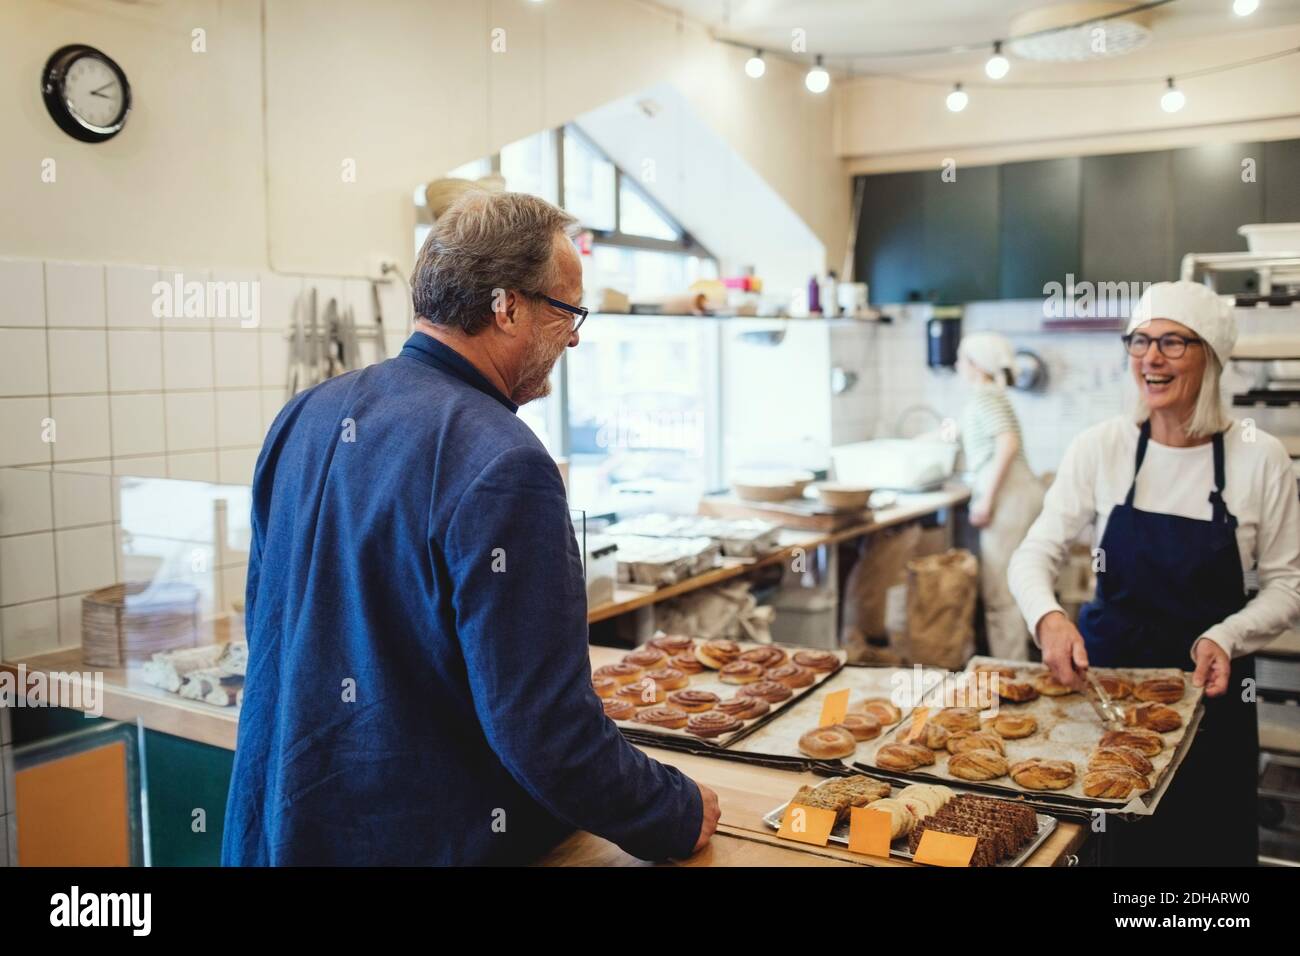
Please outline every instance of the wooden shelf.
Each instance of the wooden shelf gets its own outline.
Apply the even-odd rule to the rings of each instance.
[[[803,531],[783,531],[781,537],[782,549],[757,560],[732,560],[713,570],[666,587],[653,590],[626,586],[616,587],[614,600],[589,609],[587,622],[596,623],[741,576],[751,571],[785,562],[791,558],[796,548],[810,549],[851,540],[967,502],[971,494],[965,485],[952,483],[937,491],[913,494],[902,494],[895,505],[876,511],[870,521],[831,533],[819,533]]]

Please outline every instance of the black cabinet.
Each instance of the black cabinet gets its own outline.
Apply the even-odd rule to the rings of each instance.
[[[1172,220],[1171,157],[1168,151],[1084,157],[1082,171],[1082,278],[1093,283],[1155,282],[1177,278],[1172,268]]]
[[[924,281],[928,298],[945,305],[998,298],[998,207],[999,185],[998,166],[954,167],[946,180],[939,169],[923,174],[922,204]]]
[[[1262,221],[1264,192],[1260,177],[1261,143],[1243,144],[1213,144],[1171,151],[1173,190],[1174,194],[1172,267],[1177,271],[1184,255],[1190,252],[1225,252],[1246,251],[1246,240],[1237,233],[1240,225]]]
[[[862,177],[863,193],[856,250],[856,276],[869,284],[869,296],[872,303],[893,303],[906,301],[922,294],[926,284],[922,262],[923,249],[922,236],[922,172],[909,172]]]
[[[1236,252],[1247,250],[1246,239],[1238,233],[1240,225],[1262,221],[1264,198],[1263,187],[1259,180],[1260,144],[1213,144],[1171,151],[1174,204],[1173,213],[1173,239],[1169,269],[1173,278],[1180,276],[1182,257],[1189,253]],[[1224,293],[1243,291],[1256,285],[1253,273],[1228,273],[1220,276],[1215,288]]]
[[[1069,275],[1081,276],[1080,235],[1081,159],[1075,158],[1003,164],[1000,168],[999,207],[999,297],[1005,299],[1040,298],[1047,283],[1055,282],[1065,286]]]
[[[860,177],[864,192],[858,231],[857,276],[870,283],[871,302],[881,304],[919,298],[950,305],[979,300],[1041,297],[1048,282],[1066,283],[1067,275],[1094,283],[1143,283],[1177,279],[1182,258],[1186,253],[1243,250],[1247,247],[1236,229],[1250,222],[1300,222],[1300,139],[1266,143],[1214,144],[1184,149],[956,168],[955,181],[945,182],[940,169]],[[1253,276],[1223,277],[1220,287],[1226,292],[1250,285]],[[1242,177],[1245,160],[1254,160],[1254,182]]]
[[[1300,139],[1264,143],[1262,150],[1263,158],[1258,171],[1264,187],[1264,213],[1262,221],[1271,222],[1300,222]]]

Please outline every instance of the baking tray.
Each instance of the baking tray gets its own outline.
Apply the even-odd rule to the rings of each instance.
[[[1057,827],[1057,820],[1050,815],[1035,812],[1038,829],[1036,836],[1013,858],[997,864],[998,867],[1018,867],[1023,865]],[[766,814],[762,819],[770,829],[779,830],[782,818],[791,801],[787,801]],[[849,842],[849,820],[838,823],[832,830],[828,842],[846,846]],[[907,847],[907,837],[901,837],[890,845],[890,856],[910,860],[915,856]],[[899,788],[893,787],[891,782],[891,797],[895,797]]]
[[[662,746],[680,750],[711,754],[729,747],[782,714],[791,706],[819,688],[843,669],[846,655],[843,651],[833,651],[841,662],[838,670],[825,673],[815,672],[814,683],[805,688],[793,689],[793,696],[771,707],[766,715],[744,722],[740,730],[714,738],[701,738],[684,729],[657,728],[627,719],[614,722],[629,740],[651,746]],[[733,696],[746,685],[725,683],[718,679],[718,671],[706,669],[699,674],[688,675],[688,683],[684,689],[711,691],[725,701]],[[809,647],[736,641],[742,652],[761,647],[777,646],[788,653],[787,663],[800,651],[817,650]]]
[[[804,733],[817,727],[825,697],[831,693],[846,688],[850,688],[850,705],[864,698],[882,697],[896,700],[895,693],[901,682],[912,683],[917,673],[913,668],[867,667],[848,665],[837,672],[832,680],[814,686],[809,694],[784,709],[779,720],[769,721],[729,749],[759,756],[800,757],[815,764],[843,764],[842,760],[826,761],[807,757],[798,748],[798,740]],[[894,727],[885,727],[877,739],[859,742],[854,756],[843,761],[873,761],[877,749]],[[946,672],[931,668],[925,668],[920,672],[923,680],[937,680]],[[903,718],[899,725],[906,724],[912,708],[899,705]]]
[[[1167,746],[1151,760],[1155,771],[1151,789],[1123,800],[1085,796],[1081,787],[1089,755],[1105,731],[1083,693],[1054,697],[1041,696],[1023,705],[1000,700],[998,712],[1029,713],[1038,718],[1039,730],[1028,738],[1004,741],[1009,765],[1031,757],[1072,760],[1076,767],[1076,778],[1071,787],[1056,791],[1031,790],[1017,785],[1009,776],[990,781],[968,781],[946,773],[947,751],[937,752],[937,764],[905,773],[887,771],[865,762],[854,763],[859,770],[895,779],[938,781],[991,795],[1022,797],[1035,805],[1145,815],[1153,813],[1187,750],[1203,715],[1203,689],[1192,686],[1190,673],[1173,668],[1092,668],[1094,674],[1121,676],[1135,683],[1150,678],[1177,675],[1185,680],[1188,689],[1181,700],[1170,705],[1184,719],[1180,729],[1161,735]],[[1017,669],[1017,680],[1030,680],[1047,669],[1039,663],[974,656],[963,673],[971,673],[975,667],[988,664],[1008,666]],[[881,744],[897,740],[911,725],[905,720],[881,737]],[[1118,702],[1123,709],[1135,702],[1132,698]]]
[[[665,587],[704,573],[718,566],[722,550],[719,542],[707,537],[685,538],[662,538],[625,534],[617,537],[617,579],[620,584],[632,584],[649,586],[654,588]]]
[[[733,519],[716,518],[700,515],[671,515],[659,513],[649,513],[625,519],[605,528],[603,533],[615,537],[630,535],[657,538],[695,538],[706,537],[719,542],[723,557],[757,558],[780,549],[779,538],[780,528],[775,524],[755,518]]]

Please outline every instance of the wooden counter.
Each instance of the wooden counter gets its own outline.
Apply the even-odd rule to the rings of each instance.
[[[780,841],[761,821],[761,815],[790,797],[801,784],[821,779],[808,775],[644,747],[655,758],[675,766],[719,793],[723,811],[719,833],[708,848],[680,865],[911,865],[901,861],[873,860],[832,848],[811,848]],[[139,668],[95,669],[84,665],[79,647],[0,664],[0,670],[66,674],[74,687],[86,671],[103,675],[99,702],[104,717],[134,723],[138,718],[145,728],[229,750],[235,749],[238,711],[184,699],[148,685],[141,678]],[[619,589],[614,602],[590,609],[589,622],[602,620],[791,559],[795,548],[809,549],[855,539],[962,503],[970,497],[965,486],[952,485],[938,492],[901,496],[896,506],[878,511],[869,523],[826,534],[792,531],[782,532],[782,550],[757,561],[731,561],[722,567],[673,586],[652,591]],[[541,865],[644,865],[608,842],[585,832],[574,835],[540,861]],[[1084,841],[1082,827],[1062,822],[1055,833],[1031,858],[1031,865],[1057,865]],[[623,652],[592,647],[593,662],[600,663]]]
[[[825,779],[810,773],[799,773],[642,746],[647,755],[678,768],[693,779],[717,791],[721,810],[718,833],[709,846],[693,857],[672,865],[697,866],[739,865],[750,866],[858,865],[914,867],[909,860],[868,857],[835,847],[817,848],[782,840],[762,822],[762,815],[790,799],[802,784],[815,785]],[[538,865],[594,865],[603,866],[648,865],[607,841],[586,832],[574,834],[540,860]],[[1037,867],[1067,865],[1068,857],[1082,847],[1087,835],[1083,825],[1059,820],[1056,828],[1024,865]]]
[[[718,832],[729,838],[712,851],[707,850],[677,865],[704,865],[697,860],[711,852],[730,858],[747,860],[743,865],[789,865],[780,862],[788,853],[812,855],[824,860],[862,865],[889,866],[915,866],[907,860],[864,857],[835,847],[815,848],[779,839],[761,819],[768,812],[791,798],[802,784],[816,785],[826,779],[810,773],[800,773],[640,745],[642,750],[661,762],[677,767],[693,779],[718,792],[722,813]],[[567,840],[541,861],[549,865],[577,865],[579,861],[596,865],[643,865],[644,861],[636,860],[614,845],[588,833],[578,833]],[[1082,826],[1060,820],[1056,829],[1025,865],[1034,866],[1063,865],[1068,855],[1074,853],[1087,837]],[[592,646],[590,653],[593,668],[621,660],[625,650]],[[729,845],[732,840],[744,840],[761,846],[743,848]]]
[[[801,784],[818,784],[823,779],[809,773],[800,773],[643,746],[645,752],[718,792],[722,811],[718,835],[704,851],[675,865],[698,866],[914,865],[904,860],[868,858],[833,847],[815,848],[780,840],[760,819],[766,812],[790,798]],[[237,712],[187,700],[143,684],[136,671],[108,670],[104,672],[103,711],[107,718],[134,721],[138,715],[148,728],[231,750],[235,748]],[[539,865],[648,865],[591,833],[576,833],[539,861]],[[1029,859],[1029,866],[1062,866],[1087,838],[1084,827],[1062,820],[1053,834]],[[83,669],[79,650],[67,650],[22,661],[29,673],[33,671],[75,673]],[[617,658],[624,653],[617,649],[592,647],[593,667]],[[17,664],[0,664],[16,674]]]
[[[18,675],[20,666],[29,674],[39,672],[49,678],[53,675],[62,675],[61,683],[86,698],[85,680],[102,674],[102,687],[95,691],[99,711],[108,719],[135,723],[138,718],[145,728],[229,750],[235,750],[238,710],[185,699],[145,683],[139,666],[132,668],[96,668],[83,663],[81,647],[32,656],[18,661],[0,662],[0,669]],[[94,701],[87,701],[92,704],[78,709],[92,710]]]

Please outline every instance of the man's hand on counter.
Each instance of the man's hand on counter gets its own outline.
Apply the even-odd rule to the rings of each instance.
[[[1038,638],[1044,662],[1058,681],[1079,690],[1083,685],[1082,675],[1088,668],[1089,664],[1083,637],[1072,621],[1062,612],[1054,611],[1043,616],[1038,625]]]
[[[715,791],[705,785],[696,783],[701,795],[703,812],[700,835],[693,849],[693,853],[698,852],[706,845],[716,830],[720,816],[720,810],[718,797]]]

